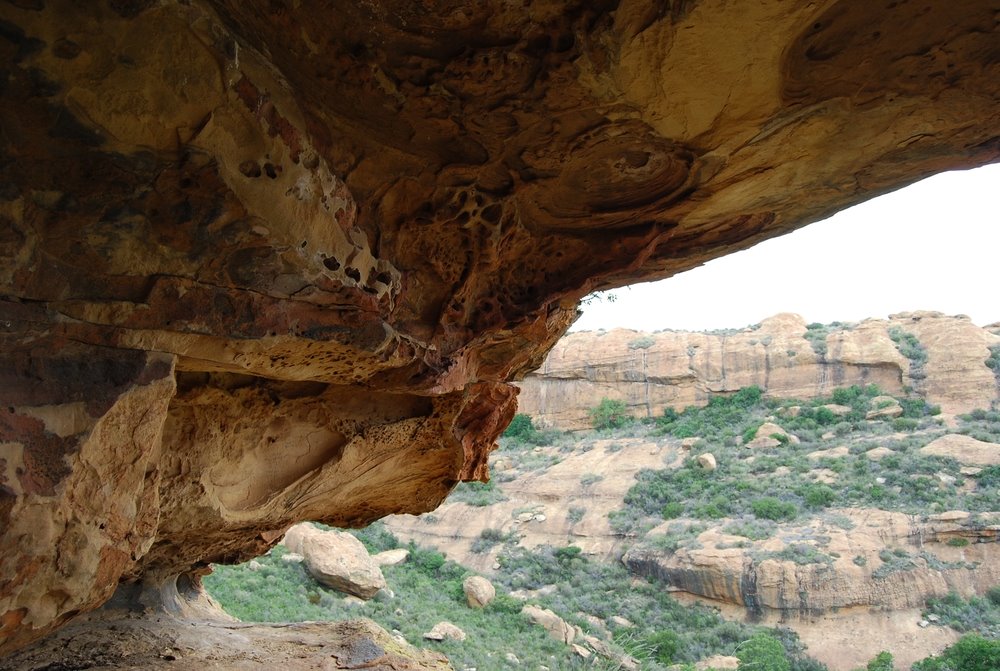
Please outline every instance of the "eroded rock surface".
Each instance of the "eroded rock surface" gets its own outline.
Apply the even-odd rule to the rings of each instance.
[[[515,410],[515,390],[506,383],[535,367],[572,320],[578,299],[592,290],[673,274],[937,171],[997,160],[1000,78],[994,6],[984,1],[873,5],[840,0],[821,3],[675,3],[666,11],[641,2],[554,2],[535,5],[395,2],[101,1],[36,0],[0,6],[0,257],[0,655],[24,645],[108,599],[120,581],[150,583],[263,552],[296,520],[358,526],[386,514],[432,510],[458,480],[486,478],[486,455]]]

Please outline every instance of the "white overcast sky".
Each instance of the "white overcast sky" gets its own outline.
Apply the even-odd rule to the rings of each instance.
[[[632,285],[613,291],[616,301],[591,301],[571,330],[623,327],[648,331],[660,329],[697,330],[743,327],[780,312],[797,312],[809,322],[854,321],[903,311],[926,310],[969,315],[978,326],[1000,321],[1000,163],[973,170],[944,173],[861,204],[799,230],[662,281]]]

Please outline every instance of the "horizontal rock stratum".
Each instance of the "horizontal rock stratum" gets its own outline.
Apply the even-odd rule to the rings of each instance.
[[[704,406],[712,395],[725,394],[756,384],[769,397],[810,399],[828,395],[837,387],[874,384],[894,395],[909,387],[948,415],[989,408],[1000,399],[1000,377],[985,363],[1000,346],[1000,325],[979,328],[965,316],[946,316],[934,311],[892,314],[888,319],[867,319],[857,324],[809,325],[797,314],[782,313],[751,327],[722,332],[672,332],[644,333],[623,329],[571,333],[558,342],[539,369],[520,382],[519,412],[531,415],[537,424],[568,429],[590,428],[589,413],[604,397],[625,402],[635,417],[657,417],[668,407],[679,411],[688,406]],[[920,355],[895,341],[912,337],[923,351]]]
[[[514,380],[537,366],[575,317],[578,300],[591,291],[674,274],[938,171],[995,162],[1000,154],[1000,51],[994,3],[978,0],[909,3],[805,2],[548,2],[529,7],[509,3],[180,0],[21,0],[0,6],[0,256],[0,655],[23,646],[109,599],[121,583],[156,587],[261,553],[297,520],[359,526],[388,513],[430,511],[459,480],[485,478],[488,452],[515,410]]]

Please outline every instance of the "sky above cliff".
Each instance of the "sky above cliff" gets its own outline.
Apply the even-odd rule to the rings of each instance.
[[[780,312],[797,312],[810,322],[855,321],[911,310],[934,310],[949,314],[966,314],[978,325],[1000,321],[1000,163],[974,170],[941,174],[856,206],[782,237],[766,241],[748,250],[718,259],[669,279],[614,290],[614,300],[592,300],[571,330],[624,327],[648,331],[661,329],[702,330],[743,327]]]

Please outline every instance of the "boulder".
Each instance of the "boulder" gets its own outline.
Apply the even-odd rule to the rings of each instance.
[[[896,398],[888,396],[876,396],[870,400],[870,409],[866,414],[866,419],[870,420],[877,419],[889,419],[898,417],[903,414],[903,409]]]
[[[483,608],[493,601],[496,595],[495,589],[491,582],[485,578],[480,576],[469,576],[463,582],[463,590],[469,606],[473,608]]]
[[[747,448],[773,448],[781,445],[783,441],[786,442],[798,443],[797,437],[791,435],[778,424],[769,421],[763,423],[756,431],[753,438],[746,445]]]
[[[575,628],[570,625],[552,611],[532,605],[528,605],[523,608],[521,612],[534,622],[542,627],[548,632],[549,636],[557,641],[568,644],[572,644],[576,634]]]
[[[625,628],[632,628],[636,625],[629,620],[623,617],[616,615],[614,615],[609,618],[610,623],[616,627]]]
[[[986,442],[978,440],[970,436],[959,434],[949,434],[936,439],[920,449],[921,453],[925,454],[952,458],[965,465],[982,467],[1000,465],[1000,444]]]
[[[717,468],[717,463],[713,453],[705,453],[698,455],[697,460],[698,466],[704,470],[713,471]]]
[[[844,457],[850,454],[850,449],[846,446],[835,446],[837,447],[820,450],[816,450],[811,452],[806,455],[810,460],[819,460],[823,458],[832,458],[832,459]]]
[[[323,531],[308,523],[292,526],[286,534],[283,542],[291,551],[302,555],[308,571],[318,582],[334,589],[362,599],[370,599],[386,586],[384,576],[361,542],[351,534],[334,530]]]
[[[865,456],[869,459],[875,461],[879,461],[884,458],[895,454],[895,451],[883,446],[879,446],[865,452]]]
[[[447,639],[462,641],[466,640],[467,636],[463,630],[450,622],[443,621],[434,625],[432,629],[422,635],[424,639],[440,641]]]
[[[687,437],[682,439],[681,444],[681,449],[685,451],[689,451],[703,441],[700,437]]]
[[[379,566],[395,566],[403,563],[409,558],[409,551],[403,547],[384,551],[371,556],[372,560]]]

